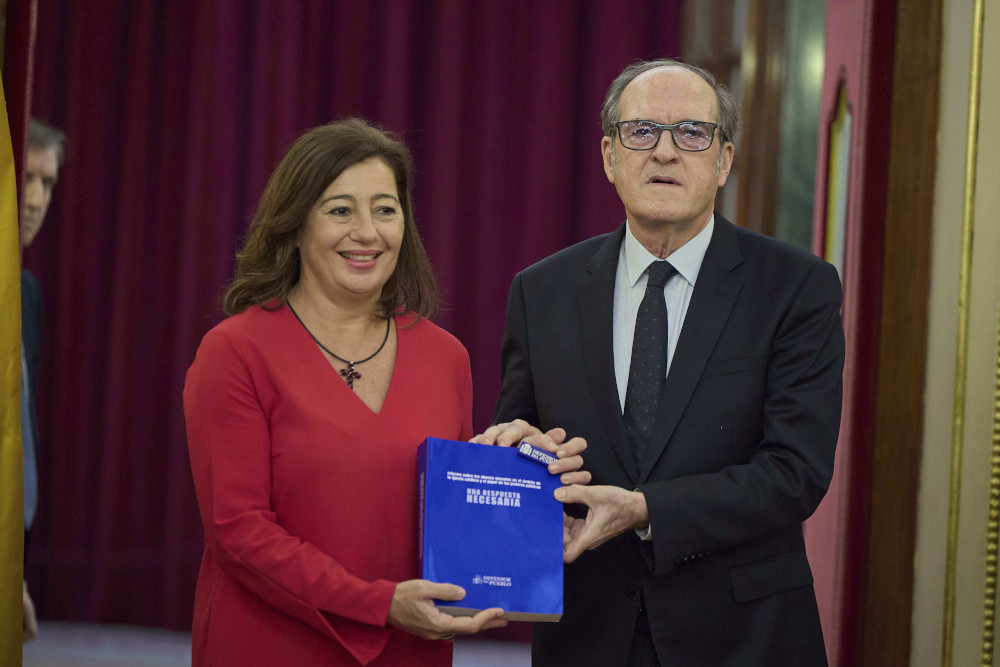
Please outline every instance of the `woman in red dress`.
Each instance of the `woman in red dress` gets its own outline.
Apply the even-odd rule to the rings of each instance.
[[[228,318],[206,334],[185,380],[184,403],[190,458],[207,541],[197,587],[193,633],[194,665],[451,665],[452,636],[506,625],[501,609],[486,610],[473,617],[456,618],[437,611],[432,599],[459,600],[465,593],[457,586],[418,580],[416,536],[416,446],[427,436],[464,440],[472,437],[472,387],[468,353],[455,338],[429,321],[437,306],[436,287],[410,205],[411,157],[404,145],[364,122],[352,119],[316,128],[299,138],[270,178],[237,261],[236,276],[224,299]]]

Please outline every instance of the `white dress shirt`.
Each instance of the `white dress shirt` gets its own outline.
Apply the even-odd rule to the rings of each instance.
[[[638,309],[645,292],[648,276],[647,269],[650,263],[657,260],[633,235],[627,224],[625,234],[620,250],[615,283],[613,315],[613,339],[615,374],[621,408],[623,412],[625,403],[635,326]],[[667,368],[668,373],[697,278],[714,229],[714,214],[703,230],[667,258],[677,272],[664,286],[664,294],[668,313]]]
[[[647,250],[633,235],[628,224],[620,250],[616,274],[613,310],[613,338],[615,374],[621,409],[624,411],[636,320],[638,310],[646,289],[649,264],[660,259]],[[663,287],[668,314],[667,359],[667,376],[698,275],[714,230],[714,214],[703,230],[666,258],[677,271]],[[643,530],[635,530],[642,541],[652,541],[652,525]]]

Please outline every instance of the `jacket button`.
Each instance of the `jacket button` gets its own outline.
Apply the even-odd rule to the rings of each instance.
[[[625,597],[629,600],[633,599],[636,595],[636,588],[631,584],[627,584],[625,588]]]

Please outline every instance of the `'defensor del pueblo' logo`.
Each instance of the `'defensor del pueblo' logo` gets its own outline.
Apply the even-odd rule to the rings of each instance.
[[[512,587],[512,581],[511,577],[507,577],[487,575],[481,575],[477,574],[472,578],[472,583],[476,585],[483,585],[499,587]]]

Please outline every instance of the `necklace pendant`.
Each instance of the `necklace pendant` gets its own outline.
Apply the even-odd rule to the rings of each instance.
[[[346,379],[348,387],[353,390],[354,380],[362,377],[360,373],[356,371],[354,362],[348,362],[348,366],[345,368],[340,370],[339,373]]]
[[[354,386],[354,380],[362,377],[360,373],[355,369],[356,364],[364,363],[372,359],[383,350],[388,340],[392,323],[392,318],[386,318],[386,330],[381,344],[375,352],[368,356],[355,362],[342,358],[323,345],[309,329],[295,311],[290,302],[285,301],[289,310],[302,326],[306,333],[311,337],[318,347],[331,357],[343,363],[348,364],[346,368],[340,370],[339,373],[346,381],[349,388],[353,390]]]

